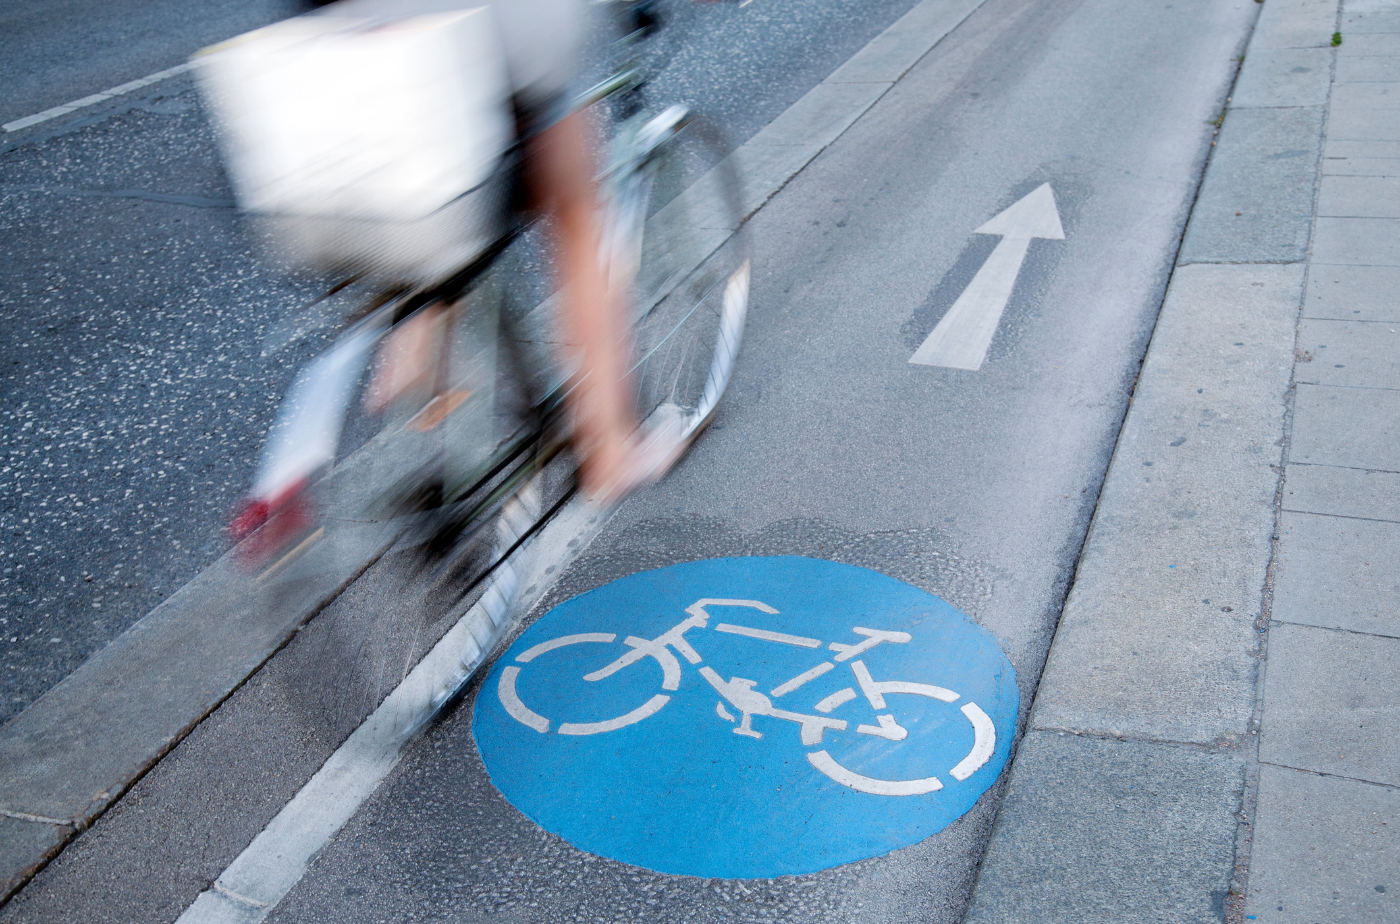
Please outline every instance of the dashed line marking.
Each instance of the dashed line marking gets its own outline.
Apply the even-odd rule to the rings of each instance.
[[[67,114],[92,105],[123,95],[188,71],[193,67],[192,63],[187,62],[62,105],[0,125],[0,129],[8,133],[18,131]]]

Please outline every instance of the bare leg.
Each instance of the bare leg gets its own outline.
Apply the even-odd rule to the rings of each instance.
[[[576,352],[582,378],[571,402],[580,454],[582,487],[592,496],[607,501],[617,500],[635,485],[639,468],[633,438],[636,427],[626,383],[627,331],[624,315],[626,293],[610,290],[600,258],[601,233],[588,128],[582,114],[573,114],[539,135],[530,150],[529,177],[532,188],[552,221],[561,270],[563,336]]]

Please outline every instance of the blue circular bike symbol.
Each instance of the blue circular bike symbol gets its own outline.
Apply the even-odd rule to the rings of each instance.
[[[780,557],[705,560],[632,575],[559,605],[525,632],[496,664],[477,698],[473,732],[493,783],[524,814],[581,849],[660,872],[722,878],[761,878],[810,872],[889,852],[929,837],[965,813],[997,778],[1009,754],[1020,701],[1013,670],[994,638],[953,607],[931,594],[872,571],[822,560]]]

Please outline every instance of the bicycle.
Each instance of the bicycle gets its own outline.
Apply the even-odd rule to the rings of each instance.
[[[909,643],[912,637],[908,632],[852,627],[861,640],[853,643],[833,642],[826,647],[834,656],[775,686],[767,695],[756,690],[756,681],[735,676],[726,680],[708,663],[697,671],[721,698],[714,709],[719,718],[736,725],[733,734],[758,739],[764,734],[752,726],[755,715],[798,724],[801,744],[810,748],[822,744],[826,733],[850,730],[850,720],[830,717],[835,710],[863,695],[876,716],[874,724],[857,724],[854,733],[899,742],[908,737],[908,729],[899,725],[893,712],[887,712],[886,695],[915,695],[949,704],[959,701],[959,693],[932,684],[900,680],[875,681],[861,656],[880,645]],[[496,693],[506,714],[539,734],[586,736],[614,732],[643,721],[660,712],[672,699],[667,692],[658,693],[622,715],[588,722],[554,723],[525,704],[516,689],[521,672],[542,656],[559,649],[584,644],[616,645],[617,633],[576,633],[538,643],[516,656],[515,662],[501,669]],[[683,671],[677,654],[691,665],[701,664],[703,656],[686,637],[686,632],[708,628],[711,607],[743,607],[774,615],[778,610],[758,600],[702,598],[685,608],[688,617],[654,639],[627,636],[620,643],[629,650],[581,678],[595,684],[649,657],[662,669],[662,691],[678,691]],[[824,748],[806,753],[812,767],[839,784],[860,792],[885,796],[913,796],[938,791],[944,787],[937,775],[913,779],[893,780],[870,777],[842,765]],[[974,742],[964,758],[947,771],[951,777],[962,783],[988,762],[996,748],[995,723],[975,702],[966,702],[958,709],[973,727]],[[774,707],[773,700],[787,695],[844,663],[851,668],[855,683],[822,698],[811,707],[816,714]],[[822,640],[721,622],[713,630],[769,643],[812,649],[821,648]],[[729,712],[726,702],[740,713],[739,719]]]
[[[329,297],[366,289],[335,344],[301,371],[284,400],[263,452],[253,502],[236,512],[233,529],[241,553],[265,581],[282,573],[322,535],[316,523],[332,519],[389,523],[397,537],[394,548],[413,550],[446,609],[463,605],[473,593],[490,603],[495,644],[505,634],[518,579],[509,564],[577,492],[565,401],[576,377],[556,364],[551,314],[556,300],[540,283],[548,275],[539,226],[510,205],[520,178],[521,150],[510,149],[486,186],[503,222],[499,236],[466,263],[424,284],[386,284],[371,273],[352,273],[307,307],[320,309]],[[609,110],[613,127],[599,181],[604,213],[605,260],[612,280],[631,281],[634,413],[645,426],[668,426],[687,449],[712,419],[734,369],[747,315],[750,267],[739,181],[724,135],[700,115],[682,106],[651,106],[646,96],[650,69],[641,51],[662,26],[651,0],[606,0],[621,25],[621,60],[610,75],[580,97],[575,106]],[[445,321],[431,396],[376,420],[358,400],[374,350],[391,332],[444,305]],[[385,693],[384,664],[370,666],[368,709]],[[352,645],[349,660],[362,659],[363,640]],[[423,642],[420,626],[411,632],[410,650]]]
[[[428,284],[372,292],[333,347],[305,368],[292,387],[271,430],[258,478],[260,502],[242,513],[235,532],[249,536],[245,550],[253,556],[305,529],[306,510],[297,504],[313,476],[344,460],[345,432],[374,430],[374,424],[354,420],[354,399],[372,352],[385,336],[430,307],[450,305],[445,370],[438,369],[433,397],[399,419],[388,420],[364,446],[377,459],[366,475],[377,484],[359,513],[389,519],[433,512],[415,524],[436,557],[446,559],[564,450],[569,435],[561,414],[564,397],[575,382],[546,355],[553,298],[534,293],[536,305],[522,311],[514,286],[522,271],[538,270],[537,229],[516,210],[498,238],[462,268]],[[710,421],[731,375],[747,315],[749,270],[737,174],[720,132],[685,107],[648,108],[643,97],[648,80],[636,58],[578,99],[578,109],[608,103],[618,116],[600,180],[605,213],[604,258],[612,279],[630,280],[635,312],[631,328],[635,357],[629,376],[634,384],[639,421],[675,420],[687,446]],[[630,23],[621,44],[631,49],[660,30],[653,3],[613,0],[620,17]],[[518,181],[519,150],[506,155],[493,184],[504,190]],[[541,514],[545,520],[568,498],[556,498]],[[332,288],[328,296],[363,279],[356,275]],[[512,365],[499,370],[498,353]]]

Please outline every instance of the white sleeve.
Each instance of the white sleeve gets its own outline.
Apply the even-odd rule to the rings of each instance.
[[[514,91],[532,105],[541,106],[567,92],[577,72],[584,18],[582,0],[492,0],[491,4],[502,36],[507,66]]]

